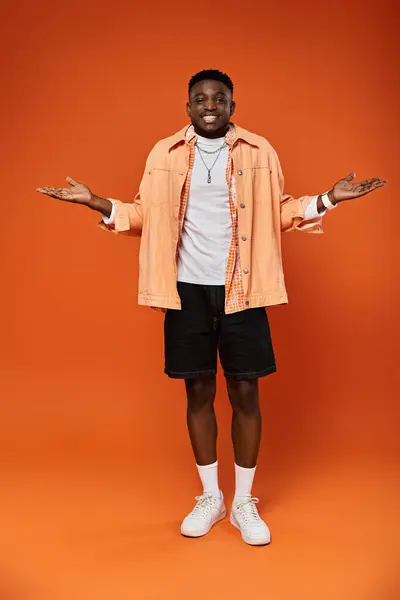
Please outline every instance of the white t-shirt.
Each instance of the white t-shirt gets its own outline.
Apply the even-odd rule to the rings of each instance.
[[[232,222],[229,203],[229,190],[226,174],[228,155],[228,147],[225,143],[224,137],[211,139],[197,135],[197,142],[201,149],[212,151],[219,149],[225,144],[220,153],[207,154],[203,151],[202,156],[210,171],[211,183],[207,183],[208,171],[201,158],[199,148],[195,146],[194,164],[191,178],[189,194],[184,218],[178,262],[178,281],[189,283],[207,285],[225,285],[226,266],[232,235]]]

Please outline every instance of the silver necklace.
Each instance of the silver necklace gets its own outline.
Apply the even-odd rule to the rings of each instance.
[[[207,154],[214,154],[218,152],[222,149],[227,145],[225,141],[222,146],[213,151],[206,150],[206,149],[200,146],[198,142],[196,142],[196,146],[203,152]]]
[[[196,141],[195,145],[196,145],[199,151],[199,154],[202,161],[207,170],[208,174],[207,179],[207,183],[211,184],[211,171],[218,159],[222,150],[226,145],[225,141],[224,144],[218,149],[214,151],[208,151],[202,150]],[[202,151],[208,154],[214,154],[218,151],[218,154],[214,162],[211,167],[208,167],[202,155]]]

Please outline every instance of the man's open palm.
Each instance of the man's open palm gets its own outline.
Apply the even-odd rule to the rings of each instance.
[[[334,201],[339,202],[346,200],[351,200],[367,194],[386,184],[386,180],[381,178],[374,178],[355,183],[353,181],[356,175],[355,173],[351,173],[351,174],[337,182],[334,186],[332,192]]]
[[[50,196],[57,199],[69,202],[89,205],[91,198],[91,191],[86,185],[76,182],[71,177],[66,177],[66,181],[72,186],[69,188],[54,188],[50,187],[38,188],[36,191]]]

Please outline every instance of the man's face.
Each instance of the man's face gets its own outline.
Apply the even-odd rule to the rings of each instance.
[[[225,135],[230,118],[233,114],[235,109],[235,103],[232,99],[232,94],[230,90],[224,83],[213,80],[205,80],[196,83],[190,90],[189,101],[186,106],[187,112],[195,129],[196,133],[202,136],[211,138],[222,137]]]

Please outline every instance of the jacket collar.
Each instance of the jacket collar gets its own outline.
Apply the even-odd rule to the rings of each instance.
[[[226,137],[227,144],[233,145],[240,139],[250,144],[258,147],[259,145],[258,136],[231,122]],[[190,142],[195,136],[194,126],[191,124],[186,126],[168,138],[168,151],[181,142]]]

